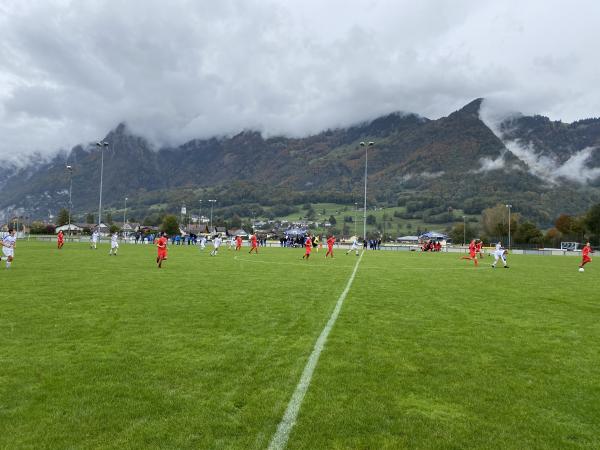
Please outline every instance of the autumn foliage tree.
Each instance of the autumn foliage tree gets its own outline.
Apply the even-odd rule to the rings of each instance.
[[[505,205],[499,204],[491,208],[483,209],[481,218],[483,231],[487,237],[498,237],[507,236],[509,232],[508,219],[508,211]],[[511,233],[515,233],[517,231],[520,218],[519,213],[511,213],[511,224],[510,229]]]

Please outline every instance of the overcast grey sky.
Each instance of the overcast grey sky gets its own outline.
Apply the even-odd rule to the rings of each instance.
[[[193,138],[235,133],[249,128],[272,134],[303,135],[367,120],[392,111],[415,112],[433,119],[445,115],[477,97],[489,98],[488,107],[542,114],[567,121],[600,115],[600,65],[598,58],[600,3],[596,1],[510,0],[495,1],[313,0],[142,0],[138,1],[80,0],[3,0],[0,6],[0,154],[6,160],[37,152],[48,153],[100,138],[121,121],[159,145],[180,143]]]

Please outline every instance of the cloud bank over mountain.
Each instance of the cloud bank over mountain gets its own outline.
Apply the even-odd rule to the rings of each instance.
[[[41,0],[26,2],[7,0],[0,5],[0,154],[6,160],[19,160],[34,152],[48,154],[99,138],[120,122],[126,122],[133,132],[147,137],[157,146],[176,145],[190,139],[232,134],[244,129],[256,129],[267,135],[301,136],[374,118],[392,111],[414,112],[432,118],[441,117],[476,97],[487,97],[497,108],[539,113],[568,120],[598,115],[600,69],[593,57],[600,30],[595,23],[600,4],[589,0],[567,5],[560,1],[500,2],[466,0],[451,2],[372,1],[262,0],[186,1],[103,1]]]
[[[513,118],[520,118],[520,114],[512,112],[508,109],[495,107],[488,101],[484,101],[481,106],[480,113],[480,118],[497,137],[501,139],[508,150],[526,165],[527,169],[531,174],[539,177],[551,183],[555,183],[563,179],[584,184],[594,180],[600,177],[600,168],[590,166],[593,152],[600,151],[597,147],[587,146],[583,148],[575,149],[565,161],[561,161],[557,158],[544,153],[531,142],[521,139],[512,139],[502,128],[503,123]],[[480,172],[505,168],[504,155],[496,159],[484,158],[480,159],[481,167]],[[554,150],[554,155],[562,152]]]

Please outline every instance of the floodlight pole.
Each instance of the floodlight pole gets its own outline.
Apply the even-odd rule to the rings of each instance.
[[[124,198],[125,202],[124,212],[123,219],[123,229],[125,226],[126,222],[127,204],[128,197],[126,197]]]
[[[363,224],[363,246],[366,241],[367,231],[366,233],[367,210],[367,185],[368,163],[368,148],[374,145],[374,142],[370,141],[367,145],[365,142],[360,142],[360,146],[365,147],[365,162],[364,185],[364,201]]]
[[[508,210],[508,245],[509,251],[511,248],[511,212],[512,204],[507,204],[505,205]]]
[[[100,141],[96,143],[96,146],[100,148],[101,152],[101,172],[100,176],[99,199],[99,204],[98,225],[98,229],[100,230],[102,210],[102,201],[103,179],[103,151],[106,146],[107,148],[109,144],[105,141]]]
[[[200,203],[199,209],[198,228],[198,233],[200,233],[201,227],[202,223],[203,225],[202,216],[202,204],[203,200],[201,199],[199,199],[199,205]]]
[[[463,248],[466,244],[466,216],[463,215]]]
[[[72,173],[73,169],[71,165],[67,165],[66,168],[68,170],[69,174],[69,209],[68,219],[69,231],[69,236],[72,236],[71,225],[72,201]]]
[[[208,200],[211,204],[210,219],[210,228],[212,228],[213,209],[214,204],[216,201],[216,199],[210,199]]]
[[[357,232],[357,218],[358,204],[359,203],[355,202],[354,219],[354,236],[356,236]]]

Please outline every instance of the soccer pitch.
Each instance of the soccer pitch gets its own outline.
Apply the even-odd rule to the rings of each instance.
[[[111,448],[268,448],[314,348],[348,282],[359,258],[337,249],[334,260],[324,259],[324,250],[302,261],[303,249],[261,248],[258,256],[223,248],[215,258],[193,246],[169,247],[169,260],[157,271],[154,246],[121,245],[118,257],[109,257],[107,243],[94,250],[83,244],[68,244],[59,252],[53,244],[19,241],[12,269],[0,268],[2,291],[0,317],[0,448]],[[509,256],[510,269],[490,269],[491,257],[485,257],[479,268],[453,254],[370,251],[363,256],[315,370],[287,444],[288,449],[370,448],[600,448],[600,267],[589,263],[584,274],[577,272],[578,257]]]

